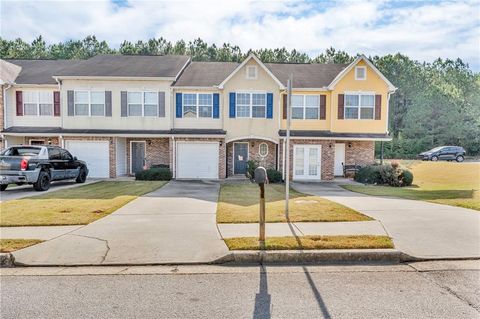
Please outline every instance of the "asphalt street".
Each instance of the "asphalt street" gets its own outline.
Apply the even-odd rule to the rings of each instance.
[[[480,318],[480,261],[457,261],[388,265],[298,266],[178,266],[123,267],[29,268],[3,269],[0,279],[1,287],[1,318]]]

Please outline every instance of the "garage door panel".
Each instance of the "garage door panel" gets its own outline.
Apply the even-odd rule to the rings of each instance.
[[[177,143],[177,178],[208,179],[218,179],[219,144],[215,143]]]
[[[109,178],[109,141],[89,141],[73,140],[71,141],[65,141],[65,148],[69,151],[80,160],[85,161],[89,170],[89,177],[102,178]]]

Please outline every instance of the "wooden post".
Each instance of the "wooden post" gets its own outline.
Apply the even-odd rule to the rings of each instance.
[[[259,185],[260,189],[260,206],[259,227],[259,239],[260,249],[264,250],[265,246],[265,192],[264,183],[260,183]]]

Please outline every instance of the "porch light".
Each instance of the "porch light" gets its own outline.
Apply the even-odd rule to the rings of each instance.
[[[50,137],[47,142],[49,146],[50,145],[52,144],[52,141]]]
[[[153,142],[149,139],[146,140],[146,141],[148,145],[151,145],[152,143]]]
[[[349,142],[348,145],[349,148],[353,147],[352,146],[351,142]]]

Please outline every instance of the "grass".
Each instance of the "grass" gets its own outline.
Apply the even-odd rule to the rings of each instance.
[[[73,188],[52,192],[39,196],[7,201],[0,204],[0,226],[38,226],[61,225],[75,225],[88,224],[109,214],[126,204],[137,197],[152,191],[164,185],[167,182],[159,181],[103,181],[95,183]]]
[[[405,161],[401,163],[410,169],[414,176],[413,186],[400,188],[385,186],[361,185],[345,185],[344,187],[349,190],[375,196],[390,196],[418,200],[422,200],[442,204],[480,210],[480,163],[433,162],[409,161]]]
[[[287,237],[267,237],[265,243],[265,250],[302,250],[325,249],[376,249],[393,248],[394,246],[392,240],[386,236],[375,236],[363,235],[361,236],[303,236],[295,237],[291,236]],[[230,250],[260,250],[258,239],[257,237],[239,237],[237,238],[233,238],[225,239],[225,243]]]
[[[255,223],[259,221],[259,188],[256,184],[248,183],[242,183],[240,184],[225,184],[221,186],[219,201],[217,209],[217,223]],[[291,222],[327,222],[350,221],[363,221],[372,219],[347,207],[316,196],[300,193],[294,190],[290,190],[290,212],[289,216]],[[266,212],[266,222],[287,222],[284,211],[285,199],[285,184],[271,184],[265,186]]]
[[[15,251],[24,248],[43,242],[42,240],[32,239],[0,239],[0,253],[7,253]]]

